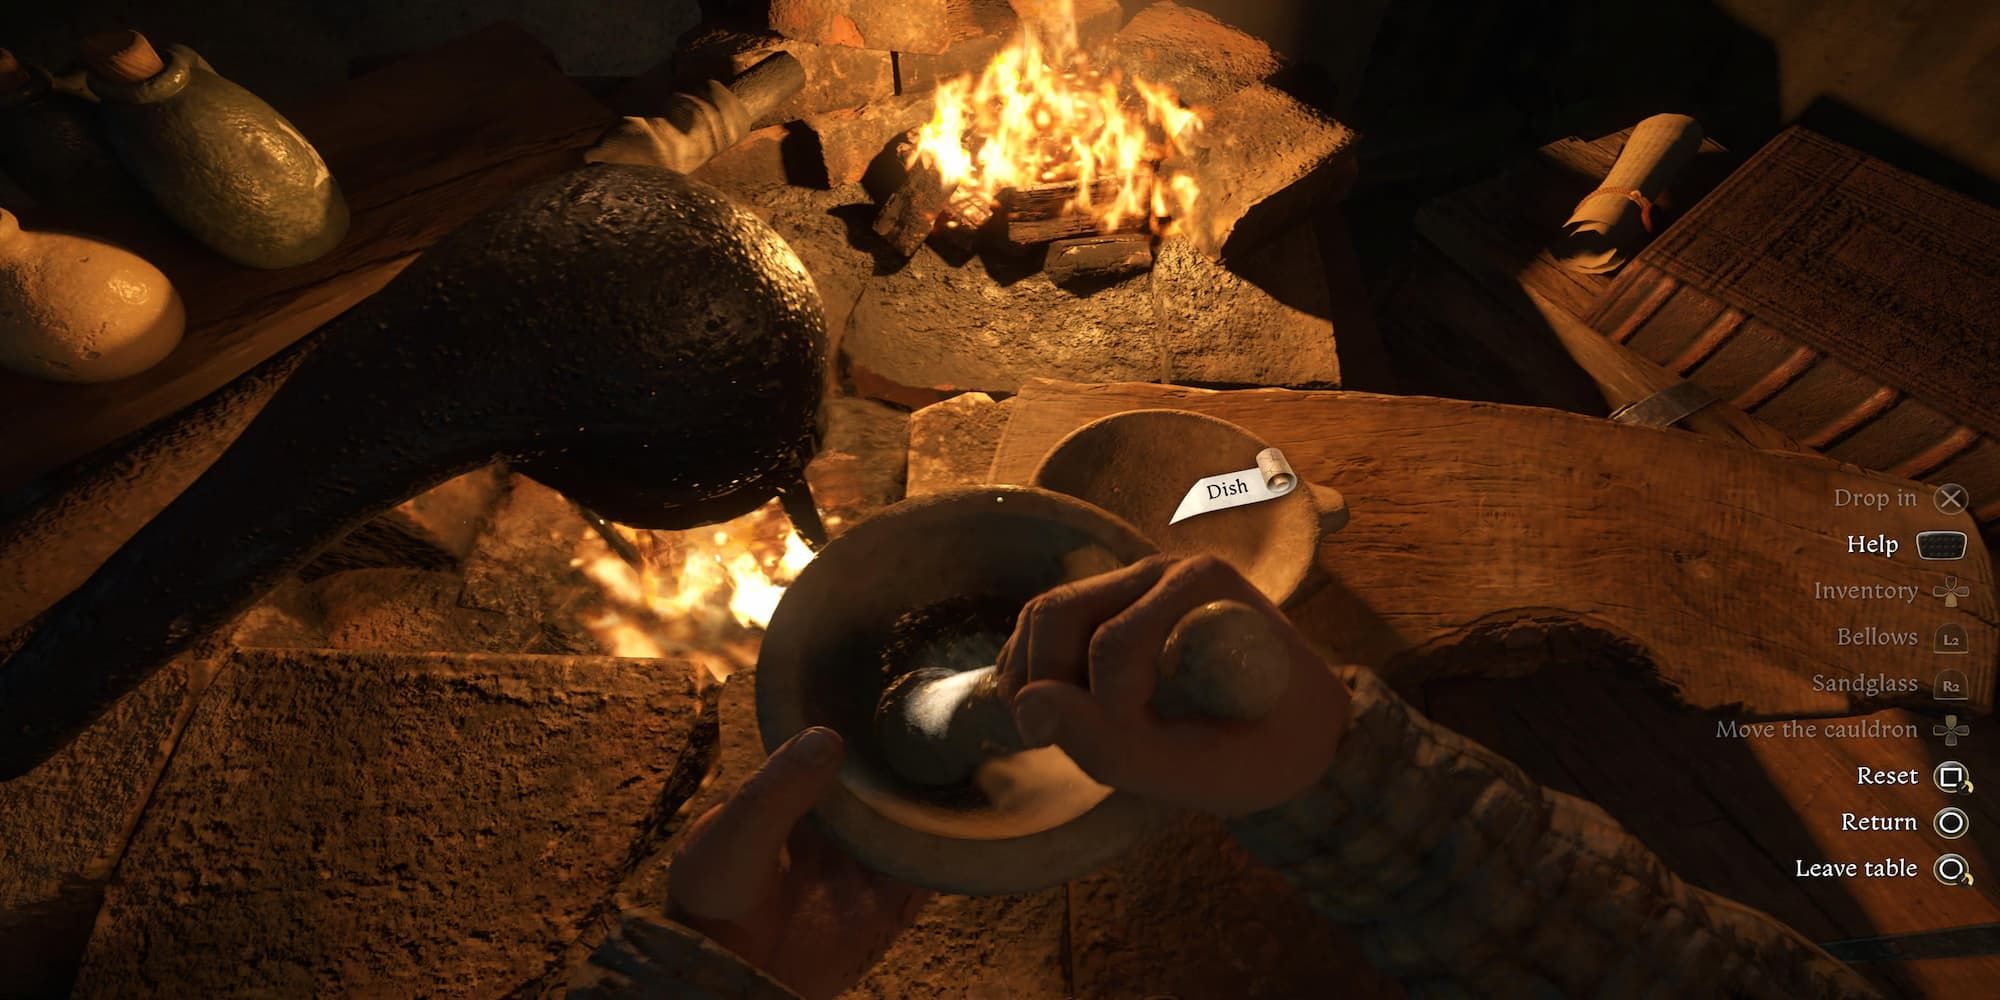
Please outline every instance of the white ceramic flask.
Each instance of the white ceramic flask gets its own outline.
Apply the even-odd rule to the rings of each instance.
[[[123,378],[148,369],[166,357],[178,345],[186,324],[182,299],[165,275],[144,259],[115,245],[77,234],[24,232],[13,214],[0,209],[0,366],[32,377],[63,382],[102,382]]]

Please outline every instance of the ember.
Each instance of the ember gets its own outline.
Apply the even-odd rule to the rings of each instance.
[[[648,531],[612,526],[643,558],[639,569],[620,558],[600,535],[589,531],[582,537],[573,563],[604,590],[608,608],[587,624],[617,656],[658,657],[670,652],[725,647],[765,628],[785,590],[814,555],[775,500],[760,509],[726,523],[687,531]]]
[[[1194,177],[1174,166],[1200,128],[1200,120],[1169,88],[1094,67],[1078,44],[1072,0],[1050,0],[1039,18],[1024,19],[1021,34],[979,73],[944,81],[938,86],[932,118],[919,132],[907,164],[913,169],[922,164],[938,171],[945,191],[995,207],[1005,191],[1044,189],[1056,184],[1073,191],[1066,210],[1093,221],[1099,233],[1149,229],[1170,234],[1174,221],[1187,216],[1199,193]]]

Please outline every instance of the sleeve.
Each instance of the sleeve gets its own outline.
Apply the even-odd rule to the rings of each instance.
[[[571,978],[567,995],[572,1000],[651,1000],[658,997],[679,1000],[800,1000],[795,993],[712,941],[653,910],[633,909],[618,915],[608,937]]]
[[[1682,882],[1646,847],[1592,803],[1539,786],[1508,760],[1421,715],[1370,669],[1340,668],[1351,694],[1350,713],[1335,762],[1311,789],[1288,804],[1231,822],[1237,838],[1249,852],[1280,872],[1324,917],[1350,928],[1376,967],[1405,981],[1413,996],[1624,996],[1873,997],[1879,994],[1866,980],[1777,919]]]

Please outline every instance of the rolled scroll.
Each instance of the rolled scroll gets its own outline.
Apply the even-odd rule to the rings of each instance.
[[[1699,149],[1704,136],[1698,123],[1688,115],[1662,114],[1647,118],[1636,126],[1602,184],[1577,205],[1552,253],[1561,266],[1584,273],[1599,274],[1614,271],[1646,244],[1655,230],[1654,203]]]

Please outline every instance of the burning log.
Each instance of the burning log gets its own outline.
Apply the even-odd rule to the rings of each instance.
[[[1006,28],[1015,18],[1007,4],[998,0],[770,0],[768,22],[771,29],[787,37],[824,44],[903,52],[942,53],[960,39]]]
[[[912,256],[931,234],[948,205],[956,185],[947,188],[936,166],[928,161],[920,161],[910,169],[904,182],[885,202],[874,226],[874,231],[883,237],[905,258]]]
[[[1049,247],[1045,269],[1052,283],[1066,286],[1108,283],[1151,269],[1154,261],[1151,236],[1143,231],[1089,236],[1057,241]]]
[[[1097,234],[1100,230],[1097,219],[1073,209],[1080,185],[1074,181],[1041,184],[1026,188],[1011,188],[1001,191],[998,210],[1005,220],[1006,236],[1009,242],[1018,246],[1028,246],[1063,239]],[[1115,198],[1122,185],[1121,179],[1102,178],[1093,183],[1091,201],[1100,203]],[[1142,227],[1145,220],[1132,220]]]
[[[1282,91],[1256,83],[1216,104],[1208,125],[1200,133],[1188,166],[1201,191],[1185,221],[1188,237],[1210,257],[1239,256],[1296,224],[1313,202],[1343,197],[1355,176],[1354,133]]]

